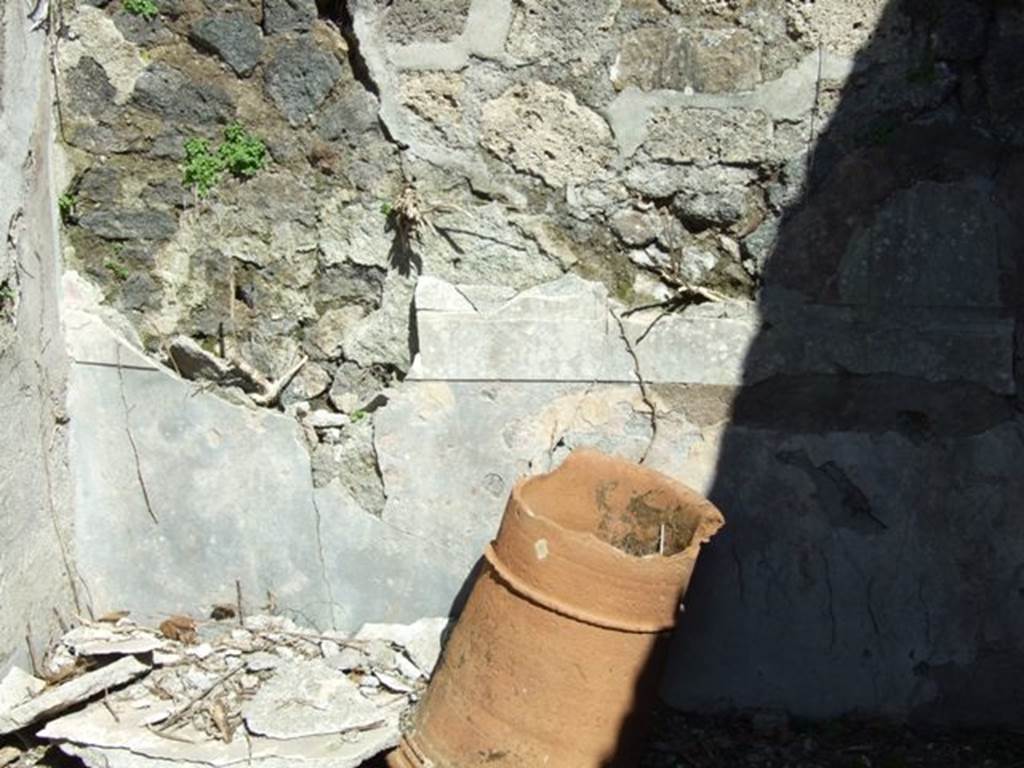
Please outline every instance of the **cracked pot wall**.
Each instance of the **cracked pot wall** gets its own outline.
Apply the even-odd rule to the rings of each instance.
[[[59,256],[55,202],[52,179],[53,145],[48,40],[40,18],[25,15],[23,4],[5,3],[0,10],[0,120],[4,127],[0,163],[0,219],[5,231],[0,253],[0,580],[0,676],[14,662],[29,669],[29,641],[37,653],[48,644],[61,616],[69,620],[80,604],[81,589],[69,558],[70,537],[64,394],[67,370],[59,319]]]
[[[68,8],[58,31],[62,137],[75,170],[63,207],[68,261],[93,286],[68,278],[83,319],[71,338],[75,517],[97,607],[168,611],[229,597],[238,578],[252,601],[268,599],[321,625],[410,619],[451,609],[519,474],[549,469],[575,445],[593,445],[658,467],[710,494],[729,522],[699,565],[664,695],[689,708],[779,707],[814,718],[850,712],[991,723],[1019,718],[1008,705],[1022,674],[1020,487],[1020,230],[1024,75],[1015,56],[1024,23],[1012,4],[992,2],[607,0],[596,4],[512,1],[159,0],[152,20],[104,1]],[[200,138],[216,149],[233,120],[267,144],[269,162],[247,179],[225,174],[204,199],[182,179],[186,142]],[[143,542],[149,559],[111,563],[94,538],[106,527],[124,550]],[[157,598],[133,587],[164,573],[168,587]]]

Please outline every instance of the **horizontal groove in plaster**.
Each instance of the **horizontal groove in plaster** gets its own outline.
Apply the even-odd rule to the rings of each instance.
[[[76,365],[92,367],[110,368],[117,370],[130,370],[154,373],[160,373],[161,369],[151,366],[142,366],[127,364],[123,364],[95,361],[86,361],[73,359],[72,363]]]

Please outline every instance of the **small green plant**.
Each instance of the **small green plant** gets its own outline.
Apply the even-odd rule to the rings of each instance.
[[[367,417],[367,413],[363,410],[357,409],[350,414],[350,421],[353,423],[357,423]]]
[[[122,4],[125,11],[133,15],[141,17],[148,21],[158,16],[159,9],[153,0],[123,0]]]
[[[258,138],[248,132],[237,122],[233,122],[225,128],[224,135],[225,140],[218,149],[218,154],[226,170],[237,177],[248,178],[253,176],[265,167],[267,156],[267,150],[265,144]]]
[[[185,161],[182,167],[184,183],[194,187],[199,198],[205,197],[219,182],[226,171],[238,178],[249,178],[255,175],[267,165],[267,149],[262,140],[250,133],[237,122],[233,122],[224,129],[224,140],[216,150],[212,150],[206,139],[195,137],[185,141]]]
[[[128,279],[129,275],[128,267],[114,258],[109,258],[104,262],[104,266],[118,282],[123,282]]]
[[[199,138],[191,138],[186,141],[184,146],[185,154],[185,162],[183,166],[183,183],[195,187],[198,197],[205,197],[219,180],[223,172],[223,168],[216,154],[212,153],[206,140]]]
[[[72,192],[64,192],[58,199],[58,207],[61,218],[65,223],[74,219],[75,209],[77,202],[77,198]]]

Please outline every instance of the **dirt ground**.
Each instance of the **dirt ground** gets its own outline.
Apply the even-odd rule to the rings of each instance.
[[[762,713],[753,717],[711,717],[680,714],[667,709],[658,712],[648,751],[639,768],[716,768],[728,766],[757,766],[763,768],[987,768],[1024,768],[1024,732],[927,730],[889,724],[847,720],[837,720],[820,723],[804,723],[768,713]]]
[[[710,717],[686,715],[666,710],[658,713],[649,749],[638,768],[815,768],[1024,768],[1024,734],[1004,731],[925,731],[884,724],[849,721],[832,721],[812,724],[789,721],[780,717]],[[52,749],[39,764],[51,768],[80,768],[82,764],[76,760],[63,758],[57,749]],[[383,759],[378,757],[363,768],[386,768]]]
[[[917,730],[890,724],[848,720],[837,720],[820,723],[803,723],[774,715],[712,717],[683,714],[665,708],[657,713],[648,751],[637,768],[742,768],[746,766],[762,768],[1024,768],[1024,732],[990,731]],[[364,768],[385,768],[384,760],[368,763]]]

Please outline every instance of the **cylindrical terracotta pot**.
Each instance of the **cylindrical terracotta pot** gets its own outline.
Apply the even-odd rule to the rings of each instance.
[[[696,492],[657,472],[591,451],[577,450],[554,472],[520,481],[512,491],[497,537],[485,552],[486,561],[423,700],[399,748],[388,757],[390,768],[521,768],[606,768],[636,765],[670,634],[700,548],[724,522],[718,510]]]

